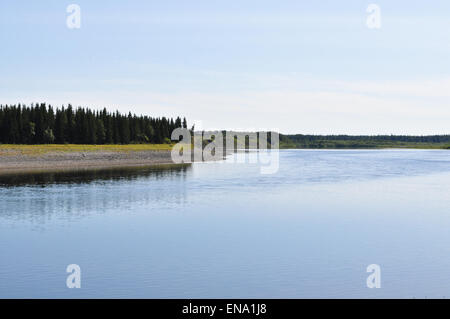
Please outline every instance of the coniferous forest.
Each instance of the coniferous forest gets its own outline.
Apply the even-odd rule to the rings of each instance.
[[[70,104],[66,107],[56,108],[42,103],[29,106],[19,105],[0,105],[0,143],[7,144],[101,144],[157,143],[169,143],[172,131],[179,127],[187,127],[186,119],[177,118],[171,119],[163,117],[159,118],[154,118],[147,116],[125,115],[118,112],[108,112],[105,108],[101,111],[95,111],[88,108],[73,108]]]
[[[180,127],[188,128],[186,120],[179,117],[173,119],[164,117],[156,118],[131,114],[125,115],[118,112],[110,112],[105,109],[98,111],[83,107],[73,108],[70,104],[66,107],[54,108],[50,105],[42,103],[29,106],[21,105],[0,105],[0,144],[115,144],[148,143],[156,144],[170,143],[171,134],[174,129]],[[366,148],[397,147],[450,148],[450,135],[414,136],[381,135],[373,136],[323,135],[286,135],[280,134],[280,148]]]

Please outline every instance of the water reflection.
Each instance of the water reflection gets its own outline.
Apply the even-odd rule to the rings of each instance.
[[[191,170],[191,165],[171,165],[154,167],[109,169],[69,172],[40,173],[36,174],[1,176],[0,181],[0,221],[14,223],[25,221],[34,225],[40,225],[49,224],[56,219],[65,222],[79,219],[83,217],[103,214],[112,211],[133,213],[137,208],[142,207],[146,212],[150,213],[167,209],[173,209],[185,204],[187,191],[184,182]]]
[[[186,171],[191,168],[189,164],[182,164],[178,165],[161,165],[149,167],[123,167],[103,169],[88,169],[72,171],[41,172],[0,175],[0,186],[6,187],[11,186],[38,185],[45,186],[51,184],[59,184],[63,183],[78,184],[83,184],[101,181],[109,181],[126,180],[131,181],[140,178],[152,177],[155,178],[166,178],[172,176],[183,176]]]

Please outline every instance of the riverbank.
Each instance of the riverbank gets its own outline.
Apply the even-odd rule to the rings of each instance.
[[[171,157],[171,151],[172,145],[168,144],[149,145],[147,144],[137,144],[135,145],[0,145],[0,175],[41,172],[66,171],[106,168],[147,166],[169,164],[173,164]]]

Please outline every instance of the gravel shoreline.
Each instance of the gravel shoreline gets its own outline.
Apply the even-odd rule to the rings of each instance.
[[[171,158],[171,152],[167,150],[151,150],[147,151],[120,152],[106,151],[82,152],[60,152],[48,153],[40,155],[25,155],[16,153],[0,156],[0,175],[38,172],[67,171],[105,168],[149,166],[167,164],[174,164]]]

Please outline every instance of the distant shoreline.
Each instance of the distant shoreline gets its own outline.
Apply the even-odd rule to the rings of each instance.
[[[389,149],[393,148],[426,149],[450,149],[450,135],[409,136],[395,135],[376,135],[372,136],[366,135],[355,136],[347,135],[304,135],[300,134],[294,135],[284,135],[280,134],[280,148],[287,148],[328,149]]]
[[[288,150],[288,149],[311,150],[397,150],[450,150],[450,146],[444,145],[398,145],[380,146],[376,146],[370,147],[372,146],[350,147],[317,147],[285,146],[281,145],[279,149],[284,149]]]

